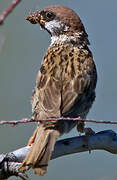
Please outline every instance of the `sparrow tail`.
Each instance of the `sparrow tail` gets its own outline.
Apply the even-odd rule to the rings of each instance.
[[[53,150],[57,139],[60,135],[60,132],[56,130],[50,129],[45,129],[44,125],[42,124],[41,124],[37,127],[36,131],[36,135],[35,136],[35,131],[32,137],[32,139],[34,139],[34,141],[32,145],[32,147],[30,151],[24,160],[22,164],[19,168],[19,172],[23,172],[31,168],[33,168],[35,172],[35,174],[38,174],[42,176],[46,173],[48,165],[48,163],[51,157],[52,153]],[[34,135],[34,138],[33,137]]]

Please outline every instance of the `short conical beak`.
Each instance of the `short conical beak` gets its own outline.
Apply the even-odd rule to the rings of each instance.
[[[40,12],[39,11],[35,11],[37,12],[33,13],[26,17],[26,20],[30,21],[30,23],[34,24],[38,24],[39,23],[40,25],[41,17]]]

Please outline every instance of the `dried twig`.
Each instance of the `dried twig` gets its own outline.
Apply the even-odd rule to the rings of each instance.
[[[74,118],[66,117],[62,117],[58,118],[54,118],[42,119],[44,120],[38,119],[38,120],[36,119],[24,118],[20,120],[14,120],[8,121],[2,120],[0,121],[0,125],[6,125],[4,124],[14,125],[27,123],[31,123],[43,121],[59,121],[64,120],[69,121],[73,120],[71,121],[82,121],[87,123],[91,123],[106,124],[117,124],[117,122],[115,121],[108,121],[98,120],[82,119],[79,117]]]
[[[22,0],[14,0],[9,6],[6,10],[4,10],[2,14],[0,16],[0,25],[3,24],[3,23],[5,19],[13,10],[21,1]]]

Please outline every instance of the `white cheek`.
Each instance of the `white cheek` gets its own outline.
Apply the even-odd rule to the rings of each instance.
[[[61,28],[61,23],[59,21],[53,20],[54,21],[46,22],[45,24],[45,28],[52,33],[56,27],[57,29]]]

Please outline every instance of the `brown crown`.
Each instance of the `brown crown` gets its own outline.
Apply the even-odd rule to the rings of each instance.
[[[50,11],[56,14],[56,19],[60,20],[63,23],[69,27],[69,31],[74,32],[72,31],[79,32],[83,33],[86,38],[87,36],[87,34],[80,18],[73,10],[67,7],[63,6],[51,6],[43,9],[45,10],[43,11]]]

